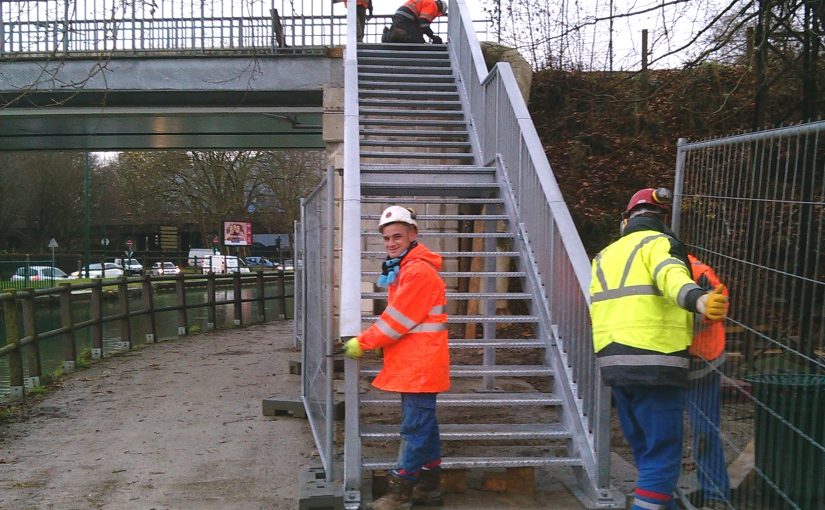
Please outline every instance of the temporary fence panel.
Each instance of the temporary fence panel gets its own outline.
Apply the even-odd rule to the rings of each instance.
[[[825,507],[825,330],[825,143],[825,122],[817,122],[693,143],[678,143],[673,226],[692,254],[714,269],[730,293],[730,313],[723,326],[726,354],[717,357],[709,339],[695,337],[692,379],[687,410],[692,438],[688,444],[696,466],[682,478],[686,487],[700,489],[692,499],[720,497],[735,509],[791,508],[812,509]],[[698,321],[696,330],[706,330],[711,326]],[[738,489],[732,497],[728,485]]]
[[[334,480],[334,435],[333,369],[334,339],[333,329],[334,311],[334,188],[333,169],[329,167],[321,183],[302,203],[300,245],[303,249],[302,273],[304,285],[302,293],[304,312],[299,319],[302,323],[302,397],[309,421],[328,481]]]

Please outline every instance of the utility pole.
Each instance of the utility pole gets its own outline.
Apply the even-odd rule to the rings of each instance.
[[[84,256],[83,265],[85,268],[85,277],[89,278],[89,271],[91,243],[91,218],[90,195],[91,191],[90,186],[90,163],[89,152],[84,152],[84,179],[83,183],[84,197]]]

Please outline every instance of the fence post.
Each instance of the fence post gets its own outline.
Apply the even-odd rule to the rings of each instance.
[[[19,344],[20,334],[19,336],[17,305],[14,290],[8,290],[7,293],[8,298],[3,301],[6,341],[7,345],[15,345],[14,349],[9,352],[8,357],[10,386],[9,399],[16,400],[22,398],[24,394],[23,369],[22,362],[22,349]]]
[[[278,318],[283,321],[286,317],[286,310],[287,302],[286,304],[285,283],[285,276],[284,271],[279,272],[278,286],[279,292],[280,312]]]
[[[35,387],[40,386],[42,371],[40,348],[37,337],[36,327],[35,312],[34,294],[32,289],[26,289],[21,295],[21,301],[23,318],[24,336],[32,338],[28,352],[28,356],[25,357],[25,365],[29,373],[28,382],[30,387]]]
[[[186,335],[188,331],[187,318],[185,284],[184,273],[178,273],[176,281],[176,292],[178,304],[177,316],[178,326],[178,335],[181,336]]]
[[[63,335],[64,341],[64,356],[63,369],[64,373],[74,372],[77,358],[71,304],[71,288],[69,283],[60,284],[59,299],[59,303],[61,326],[65,331]]]
[[[132,348],[130,321],[130,314],[128,298],[128,285],[126,276],[122,276],[118,278],[118,300],[121,317],[120,322],[121,342],[125,342],[128,351]]]
[[[149,327],[149,331],[146,335],[146,343],[153,343],[157,341],[156,319],[154,307],[153,292],[153,288],[150,275],[144,275],[142,283],[142,298],[144,311],[146,312]]]
[[[103,325],[102,321],[103,315],[102,281],[98,278],[91,289],[90,304],[90,318],[94,321],[92,325],[92,336],[91,359],[96,360],[103,358]]]
[[[208,313],[207,322],[207,327],[212,330],[216,330],[216,288],[215,273],[209,272],[207,275],[207,315]]]
[[[240,271],[233,273],[233,300],[234,322],[235,326],[242,326],[242,313],[241,280]]]
[[[256,276],[256,282],[258,302],[258,322],[266,322],[265,307],[265,289],[263,271],[258,269]]]

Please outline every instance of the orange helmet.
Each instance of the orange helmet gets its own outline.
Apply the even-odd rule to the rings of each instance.
[[[669,214],[672,201],[672,194],[670,190],[661,186],[660,188],[647,188],[637,191],[631,198],[622,216],[628,218],[632,210],[639,206],[646,205],[661,209],[665,214]]]

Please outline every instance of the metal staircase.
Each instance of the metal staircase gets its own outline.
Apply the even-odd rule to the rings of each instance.
[[[447,48],[443,45],[358,44],[358,56],[361,193],[362,264],[362,300],[384,300],[387,294],[368,287],[376,278],[384,256],[376,226],[381,208],[394,203],[417,208],[421,242],[445,257],[445,268],[441,273],[448,287],[452,390],[438,396],[444,468],[496,468],[538,466],[582,466],[564,412],[569,403],[554,391],[554,369],[547,349],[549,332],[536,308],[542,305],[525,269],[522,254],[528,248],[508,211],[495,166],[475,166],[479,151],[473,151],[469,128]],[[360,366],[360,435],[363,471],[394,467],[399,442],[400,402],[398,396],[369,389],[367,382],[380,370],[380,361],[367,356]],[[378,303],[373,314],[363,314],[364,327],[376,320],[384,305]]]

